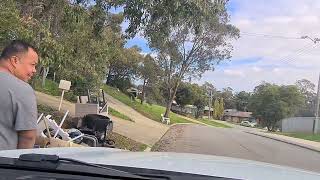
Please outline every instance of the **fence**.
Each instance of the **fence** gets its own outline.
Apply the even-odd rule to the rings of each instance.
[[[313,131],[313,125],[315,117],[290,117],[292,118],[288,118],[281,120],[281,131],[284,132],[297,132],[308,133],[312,133]]]

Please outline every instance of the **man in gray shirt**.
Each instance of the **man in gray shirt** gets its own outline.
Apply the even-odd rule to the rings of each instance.
[[[34,47],[29,44],[19,40],[15,40],[5,47],[0,56],[0,150],[19,149],[33,148],[36,137],[36,131],[37,109],[35,94],[31,86],[27,83],[36,72],[36,66],[38,62],[38,56]]]

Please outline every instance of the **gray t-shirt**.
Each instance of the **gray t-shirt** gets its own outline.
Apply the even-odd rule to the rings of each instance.
[[[37,113],[37,109],[35,93],[29,84],[23,81],[8,73],[0,71],[0,150],[17,149],[18,137],[17,131],[26,130],[31,130],[36,129]]]

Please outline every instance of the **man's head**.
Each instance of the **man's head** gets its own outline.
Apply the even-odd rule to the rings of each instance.
[[[38,62],[38,57],[36,49],[31,45],[25,42],[19,40],[15,40],[5,47],[1,54],[0,59],[0,66],[8,71],[18,78],[26,82],[31,79],[31,78],[36,72],[36,66]]]

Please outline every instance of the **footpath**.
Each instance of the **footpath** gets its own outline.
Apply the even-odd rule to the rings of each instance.
[[[247,133],[263,137],[275,140],[289,144],[295,145],[300,147],[315,151],[320,152],[320,143],[318,142],[311,141],[297,138],[281,135],[269,133],[268,132],[250,131],[245,132]]]

